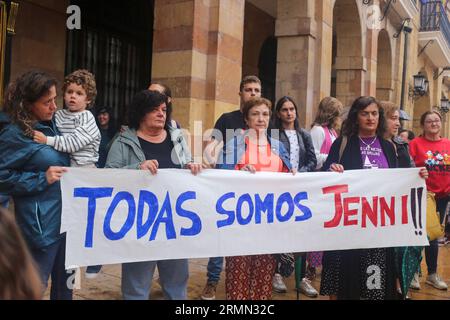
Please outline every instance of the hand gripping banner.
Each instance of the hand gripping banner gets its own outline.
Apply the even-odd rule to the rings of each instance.
[[[160,170],[154,177],[148,171],[130,170],[69,168],[62,178],[63,219],[67,234],[66,267],[185,258],[197,258],[294,252],[306,252],[366,248],[428,245],[426,233],[426,188],[424,180],[419,177],[419,169],[391,169],[346,171],[342,174],[330,172],[301,173],[295,174],[258,172],[254,174],[241,171],[206,170],[195,176],[188,171],[174,169]]]

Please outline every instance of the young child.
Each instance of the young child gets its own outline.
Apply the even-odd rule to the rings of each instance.
[[[38,131],[34,131],[34,141],[49,145],[58,151],[70,153],[71,159],[71,166],[76,167],[80,167],[95,168],[99,157],[99,148],[101,136],[94,117],[92,113],[86,109],[93,105],[97,93],[94,75],[86,70],[77,70],[70,74],[65,78],[63,87],[64,97],[64,101],[67,109],[57,111],[55,117],[56,125],[63,136],[48,137]]]

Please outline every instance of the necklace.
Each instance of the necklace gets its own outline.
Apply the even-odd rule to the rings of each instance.
[[[141,130],[138,130],[137,135],[141,138],[152,143],[159,143],[165,140],[167,136],[165,135],[166,131],[164,130],[163,129],[160,133],[153,135],[149,134]]]
[[[375,142],[377,138],[377,136],[375,136],[373,140],[371,141],[373,142],[367,143],[359,136],[358,136],[361,142],[365,145],[366,145],[366,149],[369,149],[374,142],[375,144]]]

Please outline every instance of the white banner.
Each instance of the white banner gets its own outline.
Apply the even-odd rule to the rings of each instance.
[[[206,170],[195,176],[185,170],[159,170],[156,176],[137,170],[97,169],[70,168],[62,177],[63,218],[66,224],[67,236],[66,267],[183,258],[198,258],[291,252],[302,252],[365,248],[428,245],[426,234],[426,185],[416,169],[353,170],[342,173],[323,172],[291,174],[259,172],[255,174],[240,171]]]

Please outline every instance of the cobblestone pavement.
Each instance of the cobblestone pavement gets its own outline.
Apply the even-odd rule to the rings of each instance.
[[[105,265],[96,279],[86,279],[84,276],[84,268],[81,268],[80,289],[74,291],[74,299],[79,300],[121,300],[121,295],[120,288],[121,270],[120,265]],[[205,284],[207,259],[190,259],[190,277],[188,287],[188,298],[192,300],[198,300]],[[425,283],[426,273],[426,265],[424,261],[422,263],[422,273],[423,275],[420,279],[422,289],[419,291],[414,291],[410,290],[409,296],[414,300],[450,300],[450,291],[443,291],[435,289]],[[444,281],[450,285],[450,245],[444,247],[440,247],[438,271]],[[288,292],[284,294],[273,293],[273,300],[295,300],[297,295],[295,289],[294,275],[285,280],[288,287]],[[151,300],[158,300],[163,299],[162,291],[156,281],[154,281],[151,296]],[[224,273],[222,273],[216,295],[217,299],[225,299],[224,278]],[[322,296],[312,299],[300,294],[300,300],[327,300],[327,297]],[[313,281],[313,285],[317,290],[320,286],[320,275]],[[48,289],[47,291],[45,299],[48,299]]]

